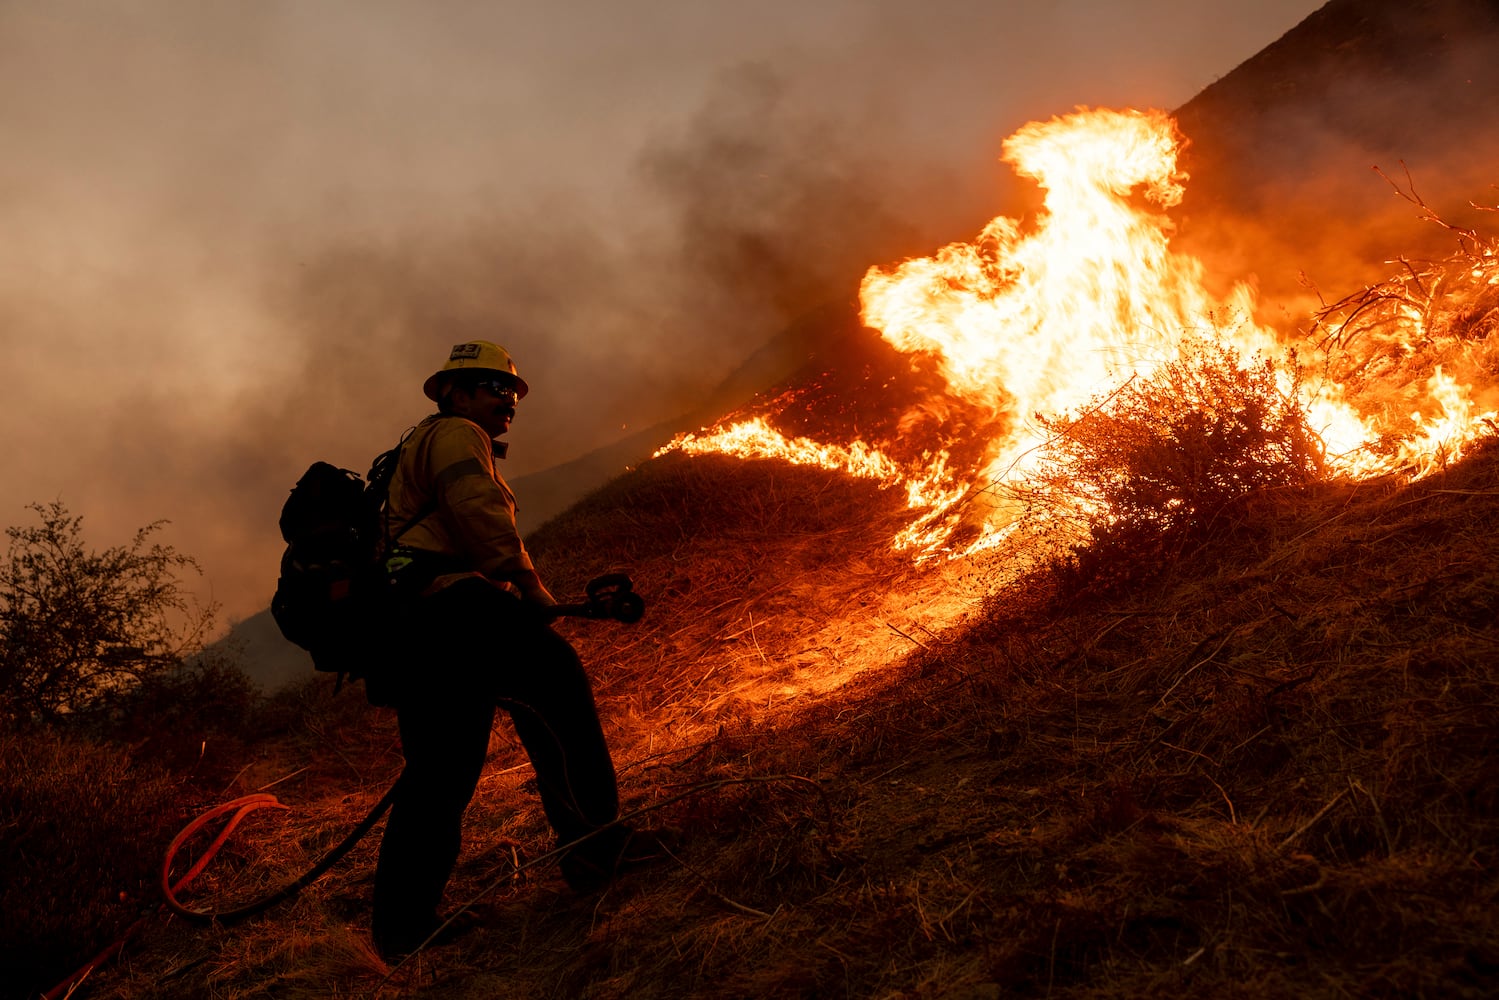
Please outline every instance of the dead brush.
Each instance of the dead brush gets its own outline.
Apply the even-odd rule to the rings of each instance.
[[[107,985],[113,996],[566,996],[1130,996],[1485,995],[1495,984],[1496,736],[1492,606],[1499,597],[1499,463],[1487,448],[1430,481],[1317,484],[1295,505],[1249,509],[1239,530],[1256,543],[1184,548],[1174,574],[1058,612],[1044,601],[993,602],[982,626],[945,635],[826,696],[767,711],[744,703],[709,721],[690,713],[766,667],[745,629],[748,609],[773,609],[788,573],[755,582],[797,546],[755,549],[735,604],[709,580],[653,607],[645,622],[702,641],[694,688],[638,694],[633,687],[686,673],[685,663],[624,628],[593,632],[608,691],[602,709],[616,731],[627,810],[699,785],[714,786],[657,816],[688,831],[679,859],[625,880],[599,898],[573,898],[546,872],[511,881],[502,836],[525,852],[546,840],[519,773],[496,773],[483,792],[452,898],[465,900],[500,879],[481,905],[485,929],[384,979],[387,970],[361,950],[366,861],[269,918],[230,933],[165,931]],[[335,731],[365,721],[350,709],[320,733],[365,770],[380,741]],[[678,540],[676,570],[711,552],[714,575],[734,566],[707,533]],[[804,500],[816,477],[764,484],[765,469],[727,480]],[[806,588],[837,574],[807,558],[792,582]],[[760,780],[798,774],[824,793]],[[347,789],[335,753],[330,786]],[[784,668],[762,634],[764,658]]]
[[[1309,427],[1293,384],[1286,388],[1269,360],[1244,363],[1233,349],[1201,341],[1177,360],[1165,363],[1148,377],[1135,379],[1075,417],[1039,418],[1050,436],[1039,471],[1016,491],[1031,511],[1027,518],[1071,553],[1053,566],[1068,590],[1114,588],[1163,568],[1188,547],[1235,523],[1254,499],[1306,488],[1323,476],[1322,444]]]
[[[1323,306],[1313,314],[1305,337],[1317,356],[1316,376],[1359,398],[1365,411],[1403,417],[1420,408],[1431,376],[1439,370],[1462,384],[1488,384],[1499,369],[1499,341],[1493,336],[1499,328],[1499,243],[1479,230],[1452,226],[1421,199],[1407,171],[1405,188],[1390,180],[1399,195],[1419,209],[1421,218],[1454,233],[1459,248],[1443,259],[1431,261],[1399,259],[1399,272]]]

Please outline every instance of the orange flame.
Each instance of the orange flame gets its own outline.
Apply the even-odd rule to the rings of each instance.
[[[798,465],[813,465],[845,473],[858,478],[868,478],[891,484],[903,478],[896,463],[860,440],[846,448],[836,445],[821,444],[804,437],[788,439],[770,427],[763,417],[733,424],[710,435],[685,434],[680,436],[658,454],[671,450],[679,450],[687,454],[723,453],[746,458],[774,458]]]
[[[933,358],[952,395],[988,415],[983,462],[977,468],[951,468],[948,452],[938,451],[905,468],[862,440],[843,446],[782,437],[763,419],[677,440],[664,449],[778,458],[817,465],[905,487],[915,519],[893,544],[920,557],[970,554],[1003,538],[1016,513],[989,492],[998,484],[1022,482],[1045,440],[1030,418],[1035,415],[1058,416],[1184,355],[1196,339],[1209,339],[1243,354],[1278,360],[1293,341],[1253,322],[1255,299],[1251,287],[1239,282],[1221,299],[1206,291],[1202,262],[1170,249],[1172,226],[1165,212],[1180,202],[1186,177],[1176,169],[1181,139],[1172,120],[1163,113],[1080,109],[1073,114],[1027,125],[1004,142],[1003,159],[1045,191],[1044,208],[1029,231],[1004,216],[988,222],[975,242],[950,244],[934,255],[867,272],[860,290],[864,321],[900,351]],[[1455,458],[1495,420],[1494,412],[1476,414],[1469,389],[1437,369],[1426,384],[1427,412],[1390,427],[1359,414],[1343,386],[1329,379],[1301,388],[1288,365],[1278,376],[1283,394],[1298,393],[1336,473],[1359,476],[1405,469],[1419,476]],[[988,496],[976,537],[952,543],[960,505],[971,524],[977,496]],[[1421,318],[1413,314],[1397,321],[1414,341]],[[1498,269],[1473,276],[1481,285],[1499,282]],[[1374,444],[1398,438],[1394,453],[1376,454]]]

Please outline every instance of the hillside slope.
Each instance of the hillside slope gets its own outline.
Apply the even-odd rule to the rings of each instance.
[[[1408,192],[1410,185],[1434,212],[1453,225],[1486,227],[1491,217],[1470,203],[1492,206],[1499,138],[1487,124],[1499,95],[1499,5],[1490,0],[1332,0],[1273,43],[1173,112],[1189,143],[1180,163],[1191,179],[1177,217],[1181,228],[1177,246],[1211,262],[1211,270],[1226,276],[1256,275],[1265,296],[1283,308],[1306,299],[1308,282],[1338,295],[1385,277],[1391,259],[1444,257],[1458,245],[1454,232],[1419,221],[1424,213],[1373,171],[1376,167]]]
[[[543,564],[578,581],[607,564],[629,564],[654,605],[640,626],[570,629],[594,670],[629,809],[682,832],[679,859],[630,876],[600,897],[575,898],[540,857],[549,847],[519,747],[499,726],[450,899],[475,901],[483,928],[392,973],[364,944],[373,844],[281,911],[236,929],[154,928],[124,967],[98,975],[93,995],[118,997],[383,995],[461,997],[1157,995],[1490,995],[1499,985],[1498,875],[1499,646],[1499,451],[1491,447],[1428,482],[1327,486],[1261,509],[1137,587],[1107,599],[1063,598],[1042,580],[981,601],[982,583],[897,566],[874,541],[893,508],[873,487],[859,491],[821,471],[669,455],[623,478],[537,539]],[[262,751],[243,788],[310,767],[276,789],[300,811],[286,826],[256,828],[219,893],[255,892],[299,869],[371,803],[398,767],[389,715],[315,690],[302,735]],[[936,604],[965,597],[977,612],[963,627],[927,632]]]
[[[569,894],[556,871],[525,757],[507,724],[497,724],[449,900],[481,917],[477,931],[393,969],[367,943],[375,836],[294,902],[232,929],[153,921],[118,965],[94,974],[87,991],[97,997],[649,997],[1348,996],[1490,996],[1499,991],[1499,625],[1499,445],[1492,434],[1460,461],[1436,460],[1434,474],[1258,489],[1212,511],[1191,543],[1109,566],[1097,577],[1043,567],[1019,576],[1002,554],[915,563],[889,544],[910,519],[902,491],[819,468],[678,452],[643,462],[535,530],[528,541],[553,590],[571,596],[602,571],[627,570],[650,605],[641,624],[564,623],[592,673],[631,821],[678,832],[676,854],[592,897]],[[401,768],[392,715],[317,681],[279,699],[287,723],[245,752],[223,795],[272,788],[294,812],[257,815],[193,891],[200,906],[230,906],[301,873],[376,801]],[[742,413],[774,412],[790,433],[899,435],[914,426],[962,431],[961,406],[918,406],[930,370],[916,370],[867,332],[851,332],[828,357],[754,399]],[[1370,358],[1424,386],[1430,369],[1461,355],[1470,371],[1499,382],[1499,316],[1490,254],[1453,311],[1425,304],[1421,345],[1394,342]],[[1388,4],[1333,2],[1302,26],[1294,70],[1371,25],[1416,30]],[[1234,82],[1214,116],[1224,125],[1263,89]],[[1491,10],[1453,0],[1416,6],[1419,12]]]

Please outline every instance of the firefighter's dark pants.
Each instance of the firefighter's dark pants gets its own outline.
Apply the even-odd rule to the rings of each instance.
[[[474,792],[485,760],[496,705],[506,707],[534,768],[545,813],[560,843],[567,843],[616,819],[618,810],[615,770],[600,726],[588,677],[571,645],[514,598],[481,579],[464,580],[415,603],[411,632],[418,640],[391,693],[396,708],[405,763],[380,850],[374,895],[373,931],[377,943],[388,950],[408,951],[437,925],[437,908],[460,851],[462,816]]]

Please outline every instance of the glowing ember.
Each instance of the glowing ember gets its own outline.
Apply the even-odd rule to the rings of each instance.
[[[864,321],[900,351],[929,358],[945,380],[947,395],[978,413],[982,460],[969,468],[953,468],[947,450],[936,448],[921,461],[900,466],[873,444],[857,440],[845,446],[784,437],[762,419],[675,441],[662,451],[715,452],[812,464],[905,487],[915,518],[894,544],[923,558],[942,552],[955,556],[971,553],[1003,538],[1018,511],[996,486],[1022,484],[1046,441],[1031,417],[1064,415],[1187,354],[1205,340],[1276,364],[1281,395],[1295,394],[1326,449],[1330,469],[1346,476],[1405,470],[1419,476],[1459,456],[1494,420],[1493,412],[1477,414],[1469,389],[1437,368],[1424,381],[1418,412],[1395,421],[1386,402],[1364,405],[1377,416],[1362,415],[1349,391],[1330,377],[1303,387],[1283,355],[1295,342],[1253,322],[1255,299],[1249,286],[1239,283],[1221,300],[1206,291],[1201,262],[1170,249],[1171,225],[1164,212],[1179,203],[1186,178],[1176,169],[1180,135],[1164,113],[1081,109],[1071,115],[1025,126],[1005,142],[1003,159],[1045,191],[1044,209],[1028,232],[1012,219],[994,218],[973,244],[951,244],[931,256],[868,272],[860,289]],[[1368,352],[1429,339],[1425,317],[1391,294],[1384,337],[1369,339]],[[1475,287],[1490,288],[1499,275],[1486,255],[1470,276]],[[1368,358],[1348,356],[1347,371],[1365,371]]]

